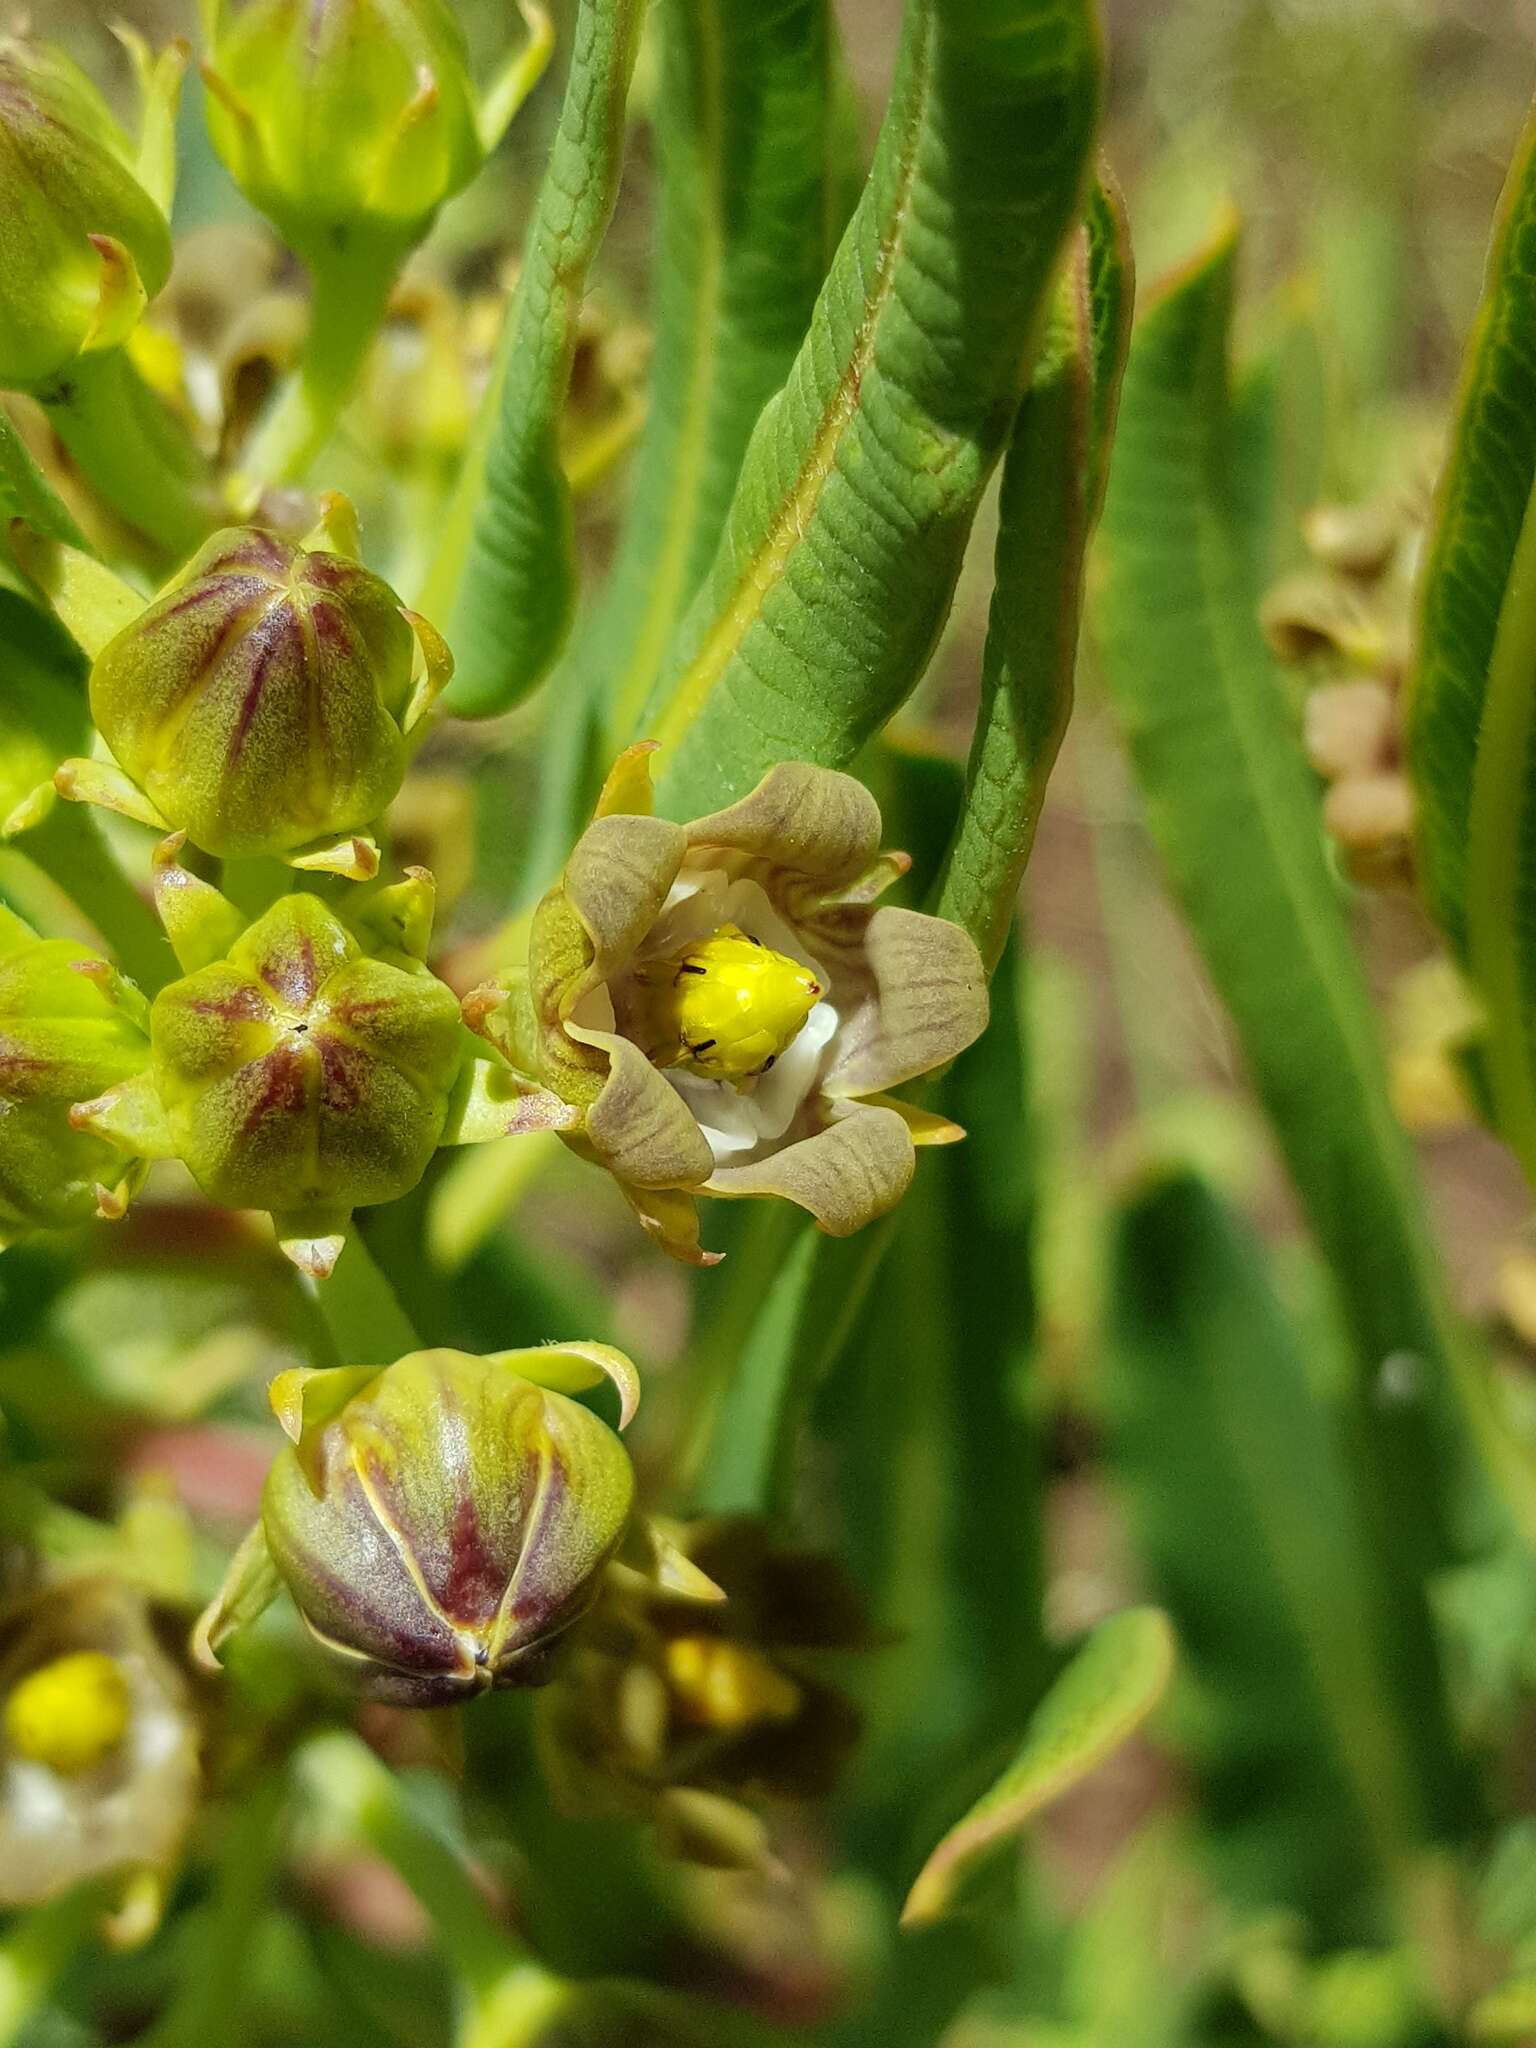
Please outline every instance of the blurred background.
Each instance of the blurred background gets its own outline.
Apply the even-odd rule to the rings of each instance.
[[[1104,0],[1111,77],[1104,150],[1127,196],[1142,293],[1203,238],[1227,200],[1245,221],[1239,343],[1288,336],[1289,492],[1296,505],[1386,500],[1423,517],[1498,194],[1536,79],[1536,0]],[[1096,686],[1092,644],[1084,652],[1078,709],[1054,781],[1026,886],[1038,1187],[1040,1345],[1029,1393],[1049,1472],[1047,1587],[1052,1634],[1068,1638],[1141,1591],[1115,1503],[1097,1465],[1104,1194],[1124,1165],[1151,1148],[1185,1157],[1259,1220],[1283,1272],[1303,1264],[1294,1217],[1265,1127],[1249,1099],[1229,1031],[1163,890],[1109,713]],[[1528,1200],[1511,1157],[1479,1131],[1436,1055],[1436,944],[1406,891],[1351,888],[1351,909],[1392,1047],[1398,1108],[1419,1144],[1461,1305],[1494,1332],[1500,1356],[1536,1399],[1536,1250],[1526,1240]],[[639,1445],[671,1446],[685,1430],[666,1375],[688,1344],[689,1287],[637,1242],[606,1185],[554,1151],[481,1192],[485,1207],[512,1208],[494,1234],[516,1298],[542,1300],[550,1324],[604,1301],[605,1334],[635,1351],[652,1384]],[[1098,1900],[1110,1943],[1132,1844],[1166,1913],[1194,1915],[1144,1821],[1180,1812],[1178,1775],[1158,1751],[1134,1744],[1047,1823],[1049,1882],[1069,1905]],[[429,758],[425,812],[448,802],[481,853],[474,882],[458,894],[449,934],[466,948],[496,919],[501,882],[526,864],[520,824],[537,759],[537,704],[488,738],[448,735]],[[559,95],[549,80],[485,177],[444,213],[427,258],[462,286],[492,286],[511,257]],[[899,750],[963,753],[973,709],[990,581],[990,514],[981,522],[940,659],[893,736]],[[650,235],[645,108],[651,72],[641,60],[632,167],[600,270],[605,331],[642,331]],[[43,0],[33,26],[66,42],[95,75],[126,91],[127,71],[106,24],[126,14],[154,38],[196,32],[191,0]],[[896,0],[843,0],[844,43],[871,138],[879,119],[900,22]],[[235,217],[241,204],[205,143],[195,86],[186,98],[179,233]],[[584,500],[584,534],[594,574],[602,567],[622,489],[622,468]],[[503,45],[512,11],[504,0],[457,0],[482,61]],[[1130,2007],[1131,1978],[1116,2048],[1160,2038]],[[1277,541],[1277,575],[1302,561],[1301,530]],[[442,812],[423,823],[424,852],[442,862]],[[793,1947],[797,1929],[764,1924],[752,1939]],[[193,1320],[210,1329],[223,1311],[205,1304]]]

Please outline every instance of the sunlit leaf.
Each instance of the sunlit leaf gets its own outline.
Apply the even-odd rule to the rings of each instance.
[[[1237,238],[1230,224],[1145,309],[1133,340],[1101,538],[1103,575],[1095,615],[1105,674],[1145,800],[1148,824],[1217,990],[1227,1008],[1317,1243],[1330,1268],[1353,1349],[1351,1454],[1377,1560],[1394,1582],[1395,1665],[1426,1744],[1425,1782],[1453,1786],[1424,1582],[1453,1555],[1456,1494],[1473,1436],[1506,1478],[1481,1395],[1451,1320],[1410,1151],[1392,1112],[1376,1020],[1341,902],[1323,850],[1315,789],[1259,629],[1249,488],[1236,467],[1227,357]]]
[[[1166,1616],[1156,1609],[1137,1607],[1103,1622],[1059,1677],[1034,1714],[1020,1751],[997,1782],[932,1851],[911,1891],[903,1915],[904,1924],[919,1925],[942,1916],[954,1906],[966,1882],[994,1854],[1015,1838],[1041,1811],[1087,1776],[1137,1730],[1163,1699],[1174,1667],[1174,1636]]]
[[[842,227],[844,188],[833,97],[840,89],[828,0],[772,0],[746,7],[724,0],[667,0],[657,11],[663,57],[656,113],[659,209],[653,289],[655,340],[646,425],[635,463],[618,553],[601,599],[580,631],[557,688],[582,687],[587,670],[598,671],[614,749],[631,738],[675,626],[710,563],[751,429],[790,369]]]
[[[1469,346],[1457,419],[1424,574],[1417,665],[1410,687],[1409,755],[1419,806],[1418,843],[1425,886],[1437,915],[1467,967],[1487,1012],[1486,1069],[1495,1120],[1530,1174],[1536,1174],[1536,838],[1536,515],[1536,367],[1529,341],[1536,314],[1536,122],[1530,120],[1507,181],[1481,311]]]
[[[30,528],[51,540],[82,548],[88,545],[69,511],[37,466],[8,415],[0,407],[0,505],[8,515],[23,519]]]
[[[557,655],[572,622],[577,580],[571,496],[560,460],[559,432],[578,338],[578,320],[589,270],[613,212],[622,162],[625,105],[643,14],[643,0],[584,0],[577,12],[565,98],[498,355],[483,443],[466,465],[439,558],[421,603],[430,615],[448,617],[457,670],[446,701],[460,715],[482,716],[507,709],[542,679]]]
[[[1128,232],[1118,195],[1100,186],[1092,196],[1087,223],[1061,287],[1042,359],[1020,409],[1003,465],[992,604],[983,667],[981,701],[967,772],[964,806],[936,908],[972,932],[990,968],[1001,954],[1073,695],[1086,547],[1102,501],[1129,333],[1133,282]]]
[[[1082,199],[1098,92],[1099,41],[1085,0],[911,0],[894,89],[869,181],[840,247],[799,358],[753,434],[717,556],[668,656],[642,727],[667,748],[660,797],[665,810],[694,814],[746,792],[774,760],[797,757],[843,767],[916,683],[944,620],[975,508],[1011,423],[1062,240]]]

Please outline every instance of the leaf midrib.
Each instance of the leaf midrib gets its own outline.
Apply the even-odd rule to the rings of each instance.
[[[845,429],[857,417],[863,380],[873,361],[883,314],[894,289],[902,240],[909,217],[920,142],[932,87],[933,9],[924,8],[920,41],[913,55],[914,82],[909,116],[897,162],[897,186],[889,218],[878,242],[874,262],[876,285],[868,299],[847,360],[824,407],[820,423],[790,491],[781,502],[753,556],[738,575],[733,594],[673,690],[653,735],[663,747],[674,745],[694,719],[759,615],[768,593],[778,584],[798,543],[803,538],[824,487],[834,469]]]

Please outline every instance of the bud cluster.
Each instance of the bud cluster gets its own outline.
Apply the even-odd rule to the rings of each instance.
[[[1384,501],[1353,507],[1320,506],[1309,514],[1302,527],[1313,565],[1286,578],[1267,595],[1263,610],[1264,627],[1274,654],[1305,677],[1304,741],[1309,762],[1326,785],[1322,820],[1353,879],[1371,886],[1407,886],[1412,879],[1413,794],[1403,765],[1401,695],[1411,651],[1411,588],[1423,524],[1404,508]]]

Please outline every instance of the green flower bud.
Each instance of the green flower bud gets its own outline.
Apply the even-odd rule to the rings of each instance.
[[[631,1527],[634,1475],[621,1440],[600,1418],[549,1385],[579,1388],[612,1376],[631,1402],[634,1369],[602,1346],[576,1345],[481,1358],[447,1350],[417,1352],[388,1367],[287,1373],[272,1384],[272,1402],[293,1442],[275,1461],[264,1488],[261,1523],[236,1558],[224,1591],[198,1629],[206,1652],[259,1611],[282,1581],[314,1636],[369,1696],[414,1705],[449,1704],[485,1689],[543,1683],[556,1640],[593,1604],[604,1569]]]
[[[437,1145],[463,1049],[453,994],[419,963],[397,963],[367,956],[346,926],[313,895],[285,897],[243,935],[228,957],[162,990],[150,1013],[154,1078],[178,1154],[212,1200],[317,1218],[397,1199],[417,1183]]]
[[[438,683],[434,674],[424,693],[412,681],[418,646],[411,618],[385,583],[345,555],[295,546],[254,527],[215,534],[171,586],[102,648],[91,670],[92,715],[117,760],[159,819],[218,856],[297,855],[311,842],[331,840],[366,828],[395,796],[405,772],[407,730],[417,722]]]
[[[205,6],[209,123],[215,146],[244,194],[309,261],[359,234],[409,247],[422,238],[438,206],[469,183],[485,158],[480,119],[463,33],[444,0],[248,0],[231,13],[216,0]]]
[[[0,1246],[31,1230],[64,1227],[84,1221],[95,1212],[118,1214],[137,1169],[100,1138],[71,1129],[69,1105],[139,1074],[148,1059],[144,999],[97,952],[69,941],[40,939],[17,917],[0,907]]]
[[[65,374],[78,355],[119,345],[170,273],[171,239],[164,207],[142,182],[135,150],[92,84],[62,51],[8,37],[0,42],[0,215],[4,221],[4,262],[0,264],[0,382],[11,388],[42,390]],[[181,61],[175,57],[155,75],[141,63],[146,86],[164,101],[173,98]]]

